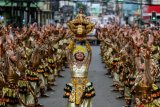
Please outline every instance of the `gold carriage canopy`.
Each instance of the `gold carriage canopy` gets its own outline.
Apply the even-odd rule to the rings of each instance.
[[[75,18],[75,19],[72,20],[67,23],[67,24],[69,28],[75,36],[75,37],[80,38],[85,38],[87,35],[88,34],[94,29],[95,25],[95,24],[92,23],[83,13],[79,13]]]

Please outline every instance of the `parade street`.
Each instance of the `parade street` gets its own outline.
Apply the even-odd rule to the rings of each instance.
[[[119,96],[119,93],[116,93],[111,91],[112,89],[111,84],[112,86],[112,79],[107,76],[103,75],[106,73],[106,68],[104,68],[104,64],[102,64],[100,54],[99,56],[100,51],[99,46],[94,46],[96,47],[92,47],[92,51],[93,53],[91,65],[90,64],[89,79],[92,83],[93,82],[95,88],[96,94],[96,95],[93,99],[93,107],[121,107],[125,104],[122,103],[125,101],[121,100],[117,100],[116,97]],[[56,80],[56,84],[59,86],[54,87],[55,92],[47,92],[48,96],[49,95],[51,96],[47,98],[40,98],[39,101],[40,103],[45,105],[45,107],[66,107],[66,103],[67,103],[66,99],[63,98],[63,94],[64,92],[63,90],[65,86],[65,84],[69,82],[70,78],[70,76],[69,69],[67,69],[62,73],[64,76],[64,78],[59,78]]]

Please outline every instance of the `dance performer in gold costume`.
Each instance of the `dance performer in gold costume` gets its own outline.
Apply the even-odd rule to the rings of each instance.
[[[68,103],[67,107],[92,107],[92,97],[96,96],[95,95],[95,92],[92,83],[88,81],[88,71],[91,59],[91,55],[92,56],[90,44],[87,41],[86,43],[86,47],[88,52],[88,56],[86,57],[85,53],[86,51],[84,47],[80,46],[75,46],[74,42],[71,42],[68,49],[68,59],[69,65],[71,72],[71,83],[66,84],[65,93],[64,97],[67,98],[68,98]]]

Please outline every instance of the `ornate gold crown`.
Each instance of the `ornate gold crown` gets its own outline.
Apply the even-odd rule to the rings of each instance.
[[[95,23],[94,25],[91,21],[87,20],[86,16],[84,14],[80,13],[76,16],[76,18],[71,21],[70,20],[67,24],[70,30],[74,33],[76,37],[84,37],[94,29],[95,25]]]

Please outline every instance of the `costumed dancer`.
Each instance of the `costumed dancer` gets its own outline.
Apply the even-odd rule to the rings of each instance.
[[[88,81],[88,72],[91,59],[92,54],[91,52],[91,48],[89,44],[90,43],[86,43],[87,51],[88,51],[88,55],[86,58],[85,53],[85,48],[78,46],[75,48],[73,41],[69,46],[68,51],[68,61],[71,72],[71,83],[66,84],[65,93],[64,97],[68,98],[68,103],[67,107],[92,107],[92,97],[96,96],[95,95],[95,92],[92,83]]]
[[[76,18],[68,23],[68,25],[70,29],[74,35],[74,40],[71,41],[68,47],[66,55],[67,55],[68,63],[70,69],[71,77],[71,83],[66,84],[65,92],[64,97],[67,98],[68,98],[68,102],[67,107],[92,107],[92,99],[95,95],[95,91],[91,82],[89,82],[88,77],[88,73],[89,67],[91,60],[92,54],[90,45],[88,41],[86,41],[86,35],[92,31],[95,25],[94,24],[90,22],[85,20],[87,18],[83,15],[82,10],[80,10],[80,11]],[[81,41],[85,41],[86,46],[87,50],[87,55],[86,57],[85,48],[81,46],[76,46],[76,42],[77,40]]]

